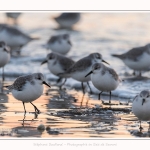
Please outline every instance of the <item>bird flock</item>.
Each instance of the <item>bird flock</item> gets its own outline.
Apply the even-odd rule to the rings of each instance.
[[[50,52],[41,63],[41,65],[47,63],[47,67],[52,74],[58,77],[57,84],[64,79],[64,82],[60,85],[60,89],[65,83],[68,78],[71,78],[80,82],[82,89],[84,95],[85,93],[84,82],[88,85],[91,95],[92,89],[90,86],[89,81],[91,81],[94,87],[99,91],[98,98],[100,101],[102,92],[109,92],[110,96],[109,99],[109,103],[111,103],[111,92],[117,88],[122,81],[122,80],[117,73],[103,57],[99,52],[95,52],[88,54],[84,57],[76,61],[66,56],[71,49],[73,45],[70,39],[70,35],[66,33],[64,34],[56,35],[52,35],[45,45],[42,46]],[[13,96],[18,100],[22,102],[24,109],[24,113],[26,113],[25,103],[31,103],[35,110],[35,114],[39,114],[40,111],[32,102],[41,96],[43,92],[43,83],[50,88],[52,86],[47,83],[45,78],[42,73],[36,73],[28,75],[20,76],[14,81],[12,85],[3,86],[4,78],[4,68],[9,62],[15,51],[17,55],[20,55],[21,49],[27,44],[33,40],[38,40],[39,38],[30,37],[30,36],[24,33],[16,27],[8,24],[0,24],[0,68],[2,68],[2,93],[4,87],[10,90]],[[150,44],[148,44],[140,47],[135,47],[123,54],[112,54],[112,56],[118,58],[123,61],[124,64],[135,72],[139,72],[138,76],[142,76],[142,71],[150,71]],[[150,121],[150,91],[146,89],[138,94],[133,100],[132,107],[132,111],[137,118],[139,119],[140,123],[140,130],[142,130],[141,121]],[[81,13],[62,13],[60,16],[53,18],[56,23],[59,24],[60,29],[66,29],[71,28],[80,21],[81,17]],[[11,18],[16,26],[19,23],[17,21],[19,17],[24,15],[21,13],[5,13],[9,21]]]

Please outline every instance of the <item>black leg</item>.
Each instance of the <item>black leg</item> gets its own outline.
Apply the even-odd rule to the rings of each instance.
[[[99,93],[98,99],[100,100],[100,97],[103,91]]]
[[[85,94],[83,82],[81,82],[82,90],[83,90],[83,94]]]
[[[109,103],[111,103],[111,90],[110,93]]]
[[[140,120],[140,129],[139,127],[140,132],[141,132],[143,128],[142,129],[141,122]]]
[[[65,78],[64,82],[61,84],[60,88],[61,90],[61,88],[65,83],[67,79]]]
[[[24,123],[26,116],[25,112],[24,114],[23,123],[22,124],[24,128]]]
[[[57,80],[57,83],[59,83],[62,79],[60,76]]]
[[[2,69],[2,81],[4,82],[5,79],[4,74],[4,66]]]
[[[26,114],[26,111],[24,102],[22,102],[23,104],[24,110],[24,114]]]
[[[91,88],[89,84],[89,82],[87,82],[87,84],[90,90],[90,94],[92,94],[93,93]]]
[[[35,112],[36,114],[36,111],[39,115],[40,113],[40,112],[36,106],[31,102],[30,103],[34,106]]]

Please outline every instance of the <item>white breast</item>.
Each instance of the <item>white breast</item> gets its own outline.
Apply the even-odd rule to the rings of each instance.
[[[12,93],[14,97],[18,100],[25,102],[31,102],[35,100],[41,96],[43,92],[43,85],[40,84],[36,82],[35,83],[33,86],[32,84],[28,82],[28,84],[27,82],[23,90],[23,91],[12,90]]]
[[[138,99],[140,97],[137,97],[133,102],[132,106],[132,110],[135,115],[139,118],[139,120],[143,121],[147,121],[150,120],[150,99],[149,101],[145,101],[143,105],[142,104],[142,100]]]
[[[0,41],[5,41],[5,43],[9,46],[16,47],[14,46],[19,46],[27,44],[27,43],[31,40],[21,35],[20,36],[18,35],[12,35],[12,34],[7,32],[6,30],[2,30],[0,33]]]
[[[107,71],[103,76],[99,73],[97,73],[91,74],[91,79],[93,84],[98,90],[103,91],[111,91],[116,89],[119,84],[119,83],[118,79],[117,81],[113,78],[112,77]]]
[[[57,42],[55,42],[49,45],[49,48],[53,51],[59,53],[64,54],[68,53],[71,48],[71,45],[66,42],[67,41],[62,40],[61,43]]]
[[[4,66],[9,62],[10,58],[10,53],[8,53],[4,51],[0,51],[0,67],[3,67]]]
[[[128,59],[123,60],[124,63],[130,68],[134,70],[140,71],[145,70],[149,70],[150,66],[150,55],[146,53],[144,53],[138,61],[132,61]]]

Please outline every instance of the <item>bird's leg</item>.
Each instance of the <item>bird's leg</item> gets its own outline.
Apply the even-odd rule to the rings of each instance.
[[[24,122],[26,117],[26,113],[24,113],[23,123],[22,124],[24,128]]]
[[[87,84],[90,90],[90,94],[92,94],[93,93],[91,88],[89,84],[89,82],[87,82]]]
[[[109,103],[111,103],[111,90],[110,93]]]
[[[135,76],[136,74],[136,72],[134,70],[132,74]]]
[[[2,83],[1,90],[3,94],[3,92],[4,80],[5,80],[4,77],[4,66],[2,69]]]
[[[100,97],[103,91],[101,91],[98,96],[99,101],[100,99]],[[103,99],[102,102],[103,104]]]
[[[63,78],[59,77],[56,82],[59,83],[62,79]]]
[[[65,78],[64,82],[60,85],[60,90],[62,87],[65,83],[67,79]]]
[[[26,114],[26,111],[24,102],[22,102],[23,104],[24,110],[24,114]]]
[[[35,112],[36,114],[36,111],[39,115],[40,113],[40,112],[38,108],[31,102],[30,103],[34,106]]]
[[[85,94],[83,82],[81,82],[81,83],[83,94]]]
[[[141,125],[141,120],[140,122],[140,129],[139,127],[140,133],[142,131],[143,127]]]

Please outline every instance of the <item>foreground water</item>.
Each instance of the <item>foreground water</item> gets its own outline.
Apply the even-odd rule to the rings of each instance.
[[[68,33],[71,35],[71,39],[73,46],[67,56],[77,60],[87,55],[92,52],[98,52],[102,54],[105,60],[111,64],[111,67],[115,69],[119,75],[124,80],[115,91],[112,92],[113,98],[113,105],[110,106],[101,104],[101,101],[96,100],[98,91],[91,85],[95,95],[85,95],[82,103],[82,92],[76,90],[80,88],[80,83],[72,79],[68,79],[66,83],[66,91],[59,91],[57,86],[52,86],[52,90],[46,96],[45,94],[35,102],[36,106],[43,112],[34,120],[33,108],[27,103],[27,110],[32,113],[27,113],[25,119],[24,116],[22,103],[14,99],[11,94],[1,94],[0,111],[1,115],[0,122],[0,127],[3,137],[85,137],[106,137],[111,138],[116,137],[120,138],[137,137],[149,137],[148,126],[147,122],[143,122],[144,129],[142,133],[139,133],[138,120],[131,112],[131,108],[133,97],[143,89],[149,89],[150,80],[149,77],[149,72],[143,73],[143,78],[136,78],[132,75],[132,71],[128,68],[119,60],[110,55],[114,53],[121,53],[125,52],[133,47],[145,45],[149,42],[150,23],[146,21],[150,18],[150,13],[82,13],[82,19],[74,28],[74,30],[57,30],[57,25],[51,18],[58,15],[60,13],[39,13],[25,13],[20,17],[18,28],[22,29],[25,32],[35,37],[40,37],[40,40],[31,42],[22,49],[21,56],[17,57],[12,57],[9,63],[5,68],[6,81],[5,84],[11,82],[20,75],[33,73],[36,72],[42,72],[46,77],[50,84],[58,78],[50,73],[46,65],[41,66],[40,64],[42,61],[50,51],[45,50],[42,46],[48,40],[51,35],[62,33]],[[37,128],[41,123],[46,127],[50,126],[50,130],[39,131]],[[6,19],[4,14],[0,14],[0,22],[3,23]],[[101,96],[104,100],[108,99],[108,94]],[[24,128],[22,124],[24,119]]]

